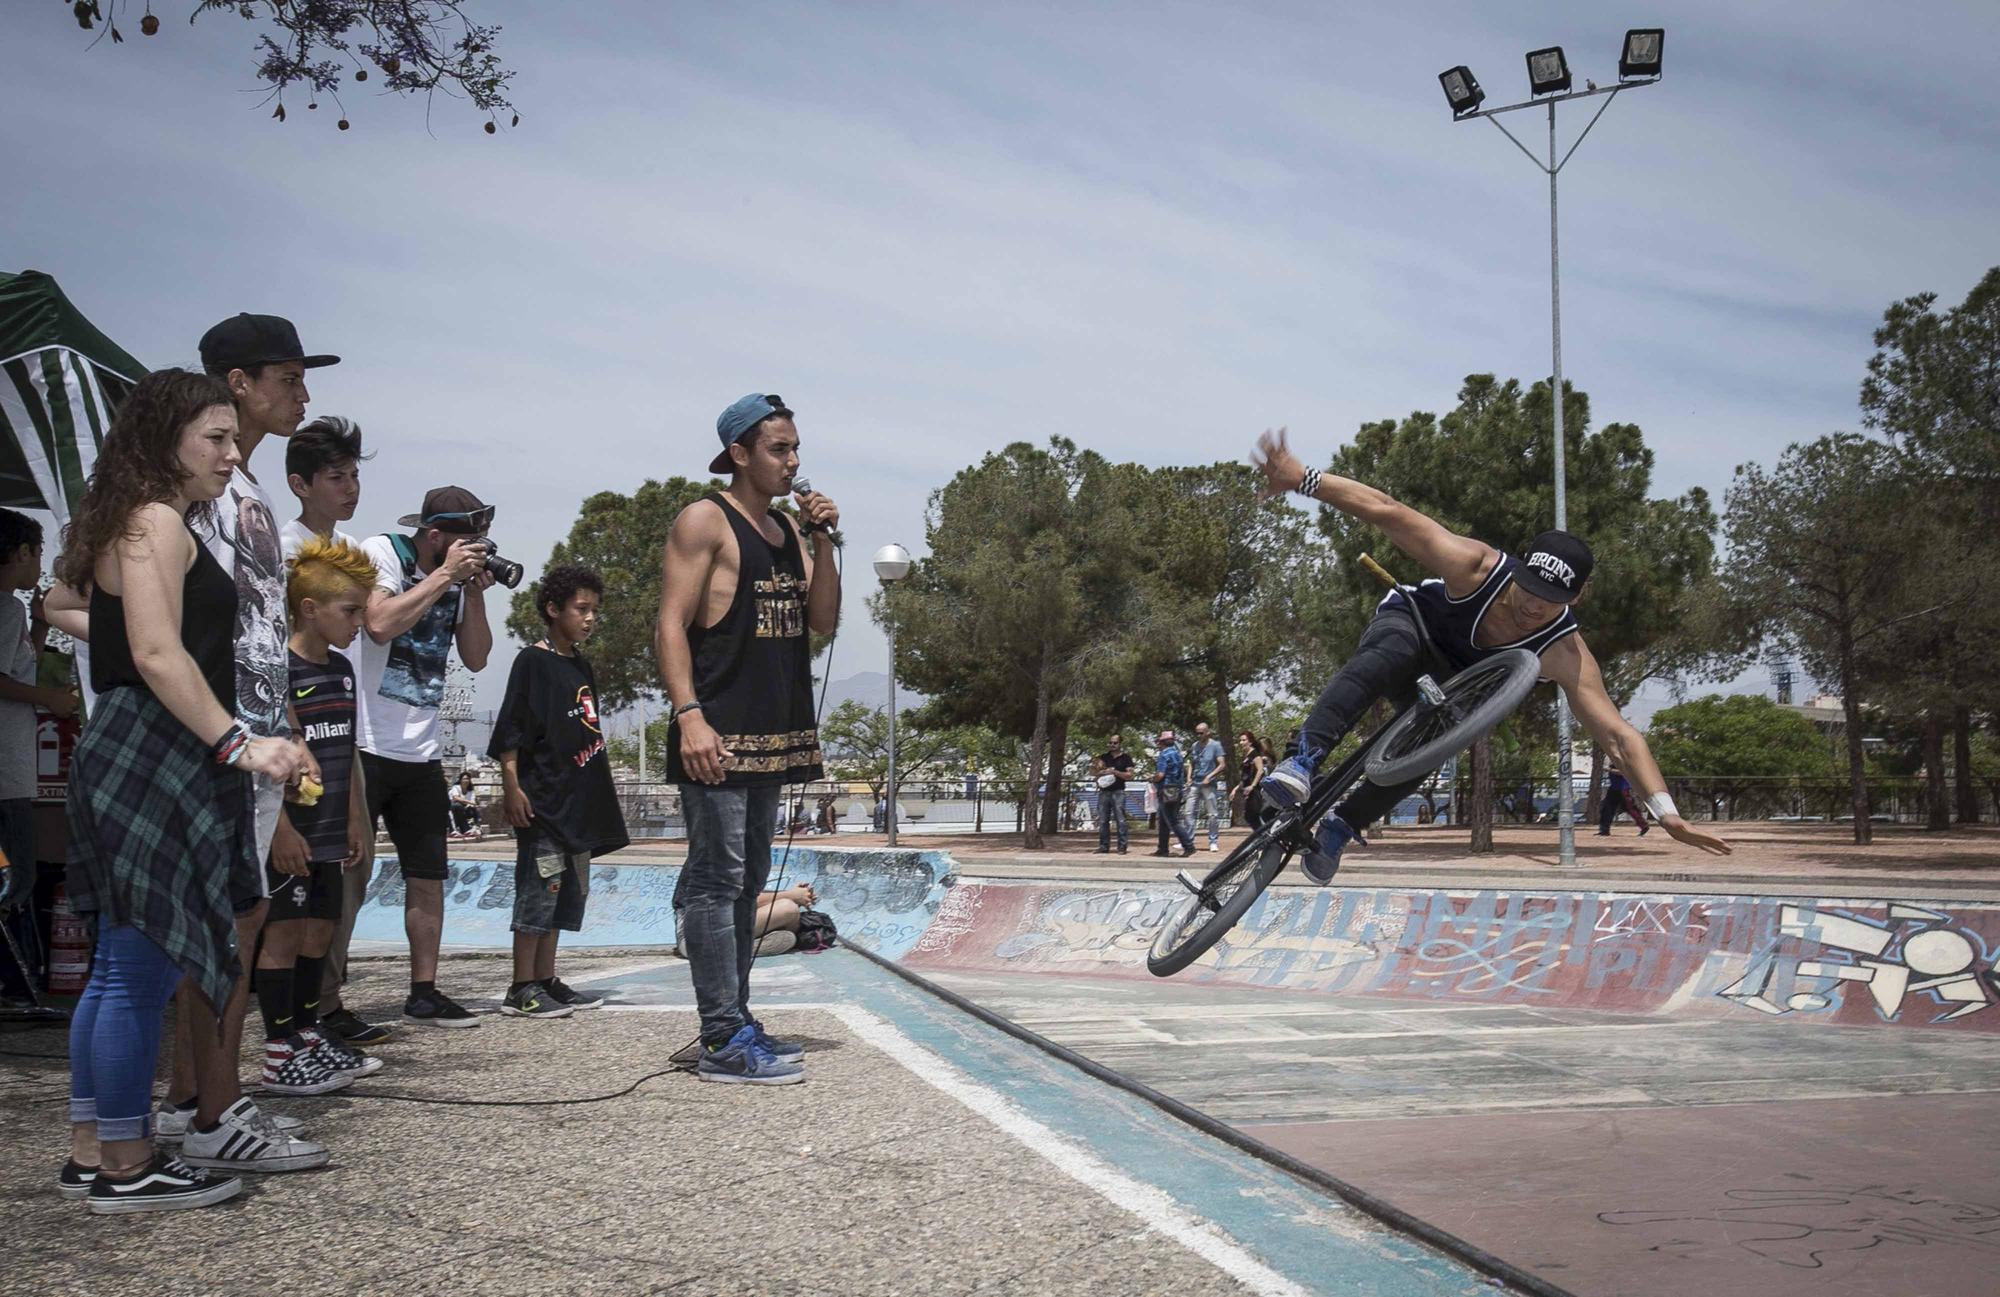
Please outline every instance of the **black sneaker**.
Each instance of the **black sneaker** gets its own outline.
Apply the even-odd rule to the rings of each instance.
[[[122,1181],[98,1174],[87,1192],[87,1210],[93,1214],[120,1214],[188,1209],[209,1206],[236,1196],[242,1190],[242,1181],[234,1177],[213,1176],[170,1155],[159,1152],[141,1175]]]
[[[510,989],[503,1000],[501,1013],[512,1016],[553,1019],[566,1017],[576,1012],[572,1006],[560,1002],[539,982],[532,982]]]
[[[343,1008],[321,1016],[320,1025],[325,1033],[335,1036],[348,1045],[362,1047],[383,1043],[390,1038],[391,1032],[387,1027],[362,1020],[350,1010]]]
[[[454,1028],[472,1028],[480,1025],[477,1016],[464,1008],[440,991],[435,990],[421,995],[412,994],[406,998],[402,1016],[405,1021],[426,1026]]]
[[[694,1041],[671,1054],[668,1060],[671,1066],[677,1069],[689,1071],[696,1070],[701,1059],[707,1052],[704,1044],[698,1036]]]
[[[58,1191],[64,1199],[74,1201],[87,1197],[91,1186],[98,1176],[98,1168],[81,1166],[72,1159],[66,1161],[59,1174]]]
[[[605,1004],[605,997],[578,991],[558,978],[550,978],[544,983],[544,987],[552,998],[576,1010],[600,1009]]]

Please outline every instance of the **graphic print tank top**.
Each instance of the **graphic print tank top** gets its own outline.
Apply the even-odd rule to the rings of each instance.
[[[775,510],[786,539],[775,546],[717,491],[702,499],[722,511],[731,526],[739,554],[737,586],[729,608],[711,627],[689,627],[695,697],[703,703],[702,713],[732,755],[726,763],[726,787],[801,783],[820,778],[823,772],[813,706],[810,640],[805,619],[806,580],[798,532]],[[692,783],[681,765],[678,723],[670,729],[668,748],[669,781]]]
[[[1402,606],[1413,598],[1433,647],[1457,672],[1512,648],[1525,648],[1539,655],[1558,640],[1580,630],[1572,611],[1566,608],[1551,622],[1519,640],[1487,646],[1476,644],[1476,632],[1483,616],[1522,565],[1514,556],[1502,552],[1492,571],[1476,589],[1460,599],[1451,598],[1442,579],[1430,578],[1413,587],[1399,586],[1384,597],[1377,609]]]

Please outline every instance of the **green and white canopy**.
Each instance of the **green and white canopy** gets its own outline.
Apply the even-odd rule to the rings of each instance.
[[[73,503],[80,498],[115,409],[147,370],[82,317],[50,276],[33,270],[15,274],[0,273],[0,506],[50,511],[60,525],[68,520]]]

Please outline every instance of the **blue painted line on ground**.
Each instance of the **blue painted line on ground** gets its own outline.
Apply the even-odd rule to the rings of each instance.
[[[1132,1096],[1098,1082],[928,995],[853,954],[839,951],[762,961],[753,975],[753,999],[774,1011],[790,1001],[850,1004],[876,1015],[974,1081],[1008,1098],[1036,1121],[1125,1174],[1167,1193],[1187,1211],[1211,1223],[1264,1263],[1309,1292],[1401,1297],[1490,1294],[1496,1285],[1468,1267],[1378,1224],[1354,1209],[1229,1146],[1182,1124]],[[590,984],[628,1003],[692,1003],[686,964],[676,962]],[[1189,1254],[1189,1265],[1206,1264]]]

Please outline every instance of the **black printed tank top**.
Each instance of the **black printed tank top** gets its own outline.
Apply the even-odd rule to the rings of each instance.
[[[1413,597],[1433,647],[1457,672],[1512,648],[1525,648],[1539,655],[1557,641],[1580,630],[1572,611],[1566,607],[1556,619],[1519,640],[1487,646],[1477,645],[1475,636],[1482,617],[1521,566],[1519,559],[1503,552],[1492,570],[1476,589],[1460,599],[1451,598],[1443,581],[1432,577],[1415,586],[1400,586],[1385,596],[1378,608],[1398,607]]]
[[[715,491],[702,500],[721,510],[731,526],[739,554],[738,582],[729,608],[711,627],[689,627],[695,697],[703,703],[702,714],[730,752],[725,785],[746,786],[798,783],[820,778],[823,773],[813,705],[810,640],[805,617],[806,581],[798,533],[773,509],[785,534],[782,544],[773,546],[756,526]],[[677,725],[671,727],[668,747],[669,781],[692,783],[682,766]]]

